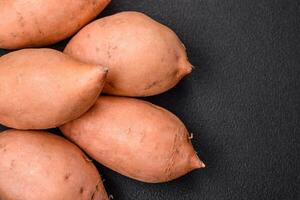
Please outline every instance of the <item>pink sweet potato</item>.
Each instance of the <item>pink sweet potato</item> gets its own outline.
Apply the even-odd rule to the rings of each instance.
[[[0,58],[0,124],[10,127],[20,129],[43,129],[56,127],[61,125],[80,116],[90,108],[96,101],[103,87],[107,69],[102,67],[78,62],[60,52],[49,49],[26,49],[13,52],[1,57]]]
[[[27,131],[9,130],[0,134],[0,199],[3,200],[108,200],[101,178],[96,168],[92,163],[77,146],[60,137],[41,131]]]
[[[110,0],[33,0],[0,0],[0,48],[11,49],[18,49],[28,47],[39,47],[55,43],[64,39],[72,35],[94,18],[107,6]]]
[[[141,13],[135,12],[122,12],[95,21],[85,27],[76,35],[72,39],[64,50],[65,53],[83,62],[108,66],[110,69],[104,89],[104,93],[125,96],[149,96],[158,94],[166,91],[174,86],[186,75],[191,72],[192,66],[188,60],[184,45],[173,31],[167,27],[155,21],[149,17]]]
[[[191,143],[188,132],[185,126],[175,115],[164,109],[147,102],[130,98],[102,96],[90,110],[81,117],[60,127],[61,130],[65,136],[77,144],[93,158],[104,165],[124,175],[141,181],[155,183],[169,181],[179,177],[194,169],[204,167],[203,163],[196,154]]]

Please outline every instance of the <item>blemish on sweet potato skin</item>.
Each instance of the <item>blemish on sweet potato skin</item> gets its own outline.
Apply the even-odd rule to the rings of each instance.
[[[71,175],[72,174],[68,173],[64,176],[64,180],[67,181],[68,181]]]
[[[81,195],[84,191],[84,187],[82,187],[84,186],[80,187],[80,190],[79,192]]]
[[[149,90],[154,87],[155,87],[163,81],[157,80],[155,81],[154,81],[146,86],[144,90]]]
[[[11,160],[10,164],[10,168],[8,169],[13,170],[13,168],[14,168],[16,164],[16,160]]]

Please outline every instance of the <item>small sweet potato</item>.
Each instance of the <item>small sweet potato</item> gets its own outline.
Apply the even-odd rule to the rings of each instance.
[[[89,111],[79,118],[64,125],[60,128],[65,136],[77,144],[94,159],[106,166],[124,175],[141,181],[155,183],[169,181],[179,177],[194,169],[204,167],[203,163],[198,157],[192,146],[188,132],[185,126],[175,115],[164,109],[147,102],[130,98],[102,96]]]
[[[82,151],[75,145],[60,137],[41,131],[30,131],[8,130],[0,134],[0,199],[3,200],[108,200],[108,198],[100,176],[97,170],[91,161],[89,161]]]
[[[0,57],[0,124],[10,127],[20,129],[43,129],[56,127],[61,125],[80,116],[90,108],[97,99],[103,87],[107,69],[102,67],[81,63],[58,51],[49,49],[26,49],[13,52]]]
[[[106,7],[110,0],[31,0],[1,0],[0,7],[0,48],[11,49],[30,47],[37,47],[52,44],[64,39],[72,35],[94,18]]]
[[[85,27],[78,33],[74,36],[65,49],[64,52],[79,60],[89,63],[105,65],[111,67],[104,88],[104,93],[125,96],[149,96],[158,94],[166,91],[174,86],[186,75],[191,72],[192,66],[188,60],[184,45],[173,31],[167,27],[155,21],[149,17],[141,13],[135,12],[123,12],[94,21]]]

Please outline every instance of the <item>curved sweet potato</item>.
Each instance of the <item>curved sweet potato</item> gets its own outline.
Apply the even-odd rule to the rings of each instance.
[[[126,96],[149,96],[158,94],[166,91],[174,86],[186,75],[191,72],[192,66],[188,60],[184,46],[176,35],[172,30],[141,13],[135,12],[122,12],[95,21],[83,28],[78,34],[74,36],[65,49],[64,52],[81,61],[95,64],[99,64],[110,67],[110,69],[104,89],[104,93]]]
[[[15,49],[29,47],[37,47],[52,44],[62,40],[72,35],[94,18],[106,7],[110,0],[30,0],[1,0],[0,5],[0,48],[11,49]]]
[[[26,49],[24,50],[16,51],[0,57],[0,124],[10,127],[20,129],[43,129],[56,127],[61,125],[80,116],[90,108],[97,99],[102,89],[107,71],[103,67],[85,64],[76,61],[60,52],[49,49]]]
[[[147,102],[130,98],[102,96],[90,110],[81,117],[60,127],[64,135],[77,144],[93,158],[104,165],[122,174],[141,181],[155,183],[169,181],[179,177],[194,169],[204,167],[203,163],[198,157],[192,146],[188,132],[184,125],[175,115],[164,109]]]
[[[82,151],[76,146],[61,137],[57,136],[41,131],[27,131],[9,130],[0,134],[0,200],[65,200],[109,200],[106,193],[99,174],[93,163],[89,161]]]

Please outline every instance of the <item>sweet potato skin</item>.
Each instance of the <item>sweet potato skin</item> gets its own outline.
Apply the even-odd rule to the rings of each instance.
[[[61,137],[42,131],[31,131],[10,130],[0,133],[0,199],[5,200],[19,199],[26,200],[88,200],[92,199],[97,200],[109,200],[106,193],[99,174],[93,163],[89,161],[82,151],[78,147]]]
[[[22,129],[43,129],[56,127],[61,125],[80,116],[90,108],[97,99],[103,87],[107,70],[102,67],[81,63],[60,52],[49,49],[26,49],[13,52],[0,57],[0,124],[13,128]]]
[[[108,4],[111,0],[62,0],[1,0],[0,5],[0,48],[9,49],[18,49],[28,47],[38,47],[53,44],[70,36],[76,32],[99,14]]]
[[[174,115],[168,111],[145,101],[122,97],[117,97],[101,96],[93,107],[89,111],[79,118],[60,127],[61,130],[65,136],[78,145],[93,158],[104,165],[126,176],[145,182],[156,183],[169,181],[179,177],[194,169],[204,167],[204,165],[197,156],[192,146],[187,129],[181,121]]]
[[[96,20],[85,27],[75,35],[66,47],[64,52],[79,60],[84,62],[109,66],[110,70],[104,89],[104,93],[123,96],[149,96],[158,94],[166,91],[174,86],[186,75],[191,72],[192,66],[188,60],[184,45],[173,31],[167,27],[155,21],[149,17],[141,13],[135,12],[122,12],[117,14]]]

